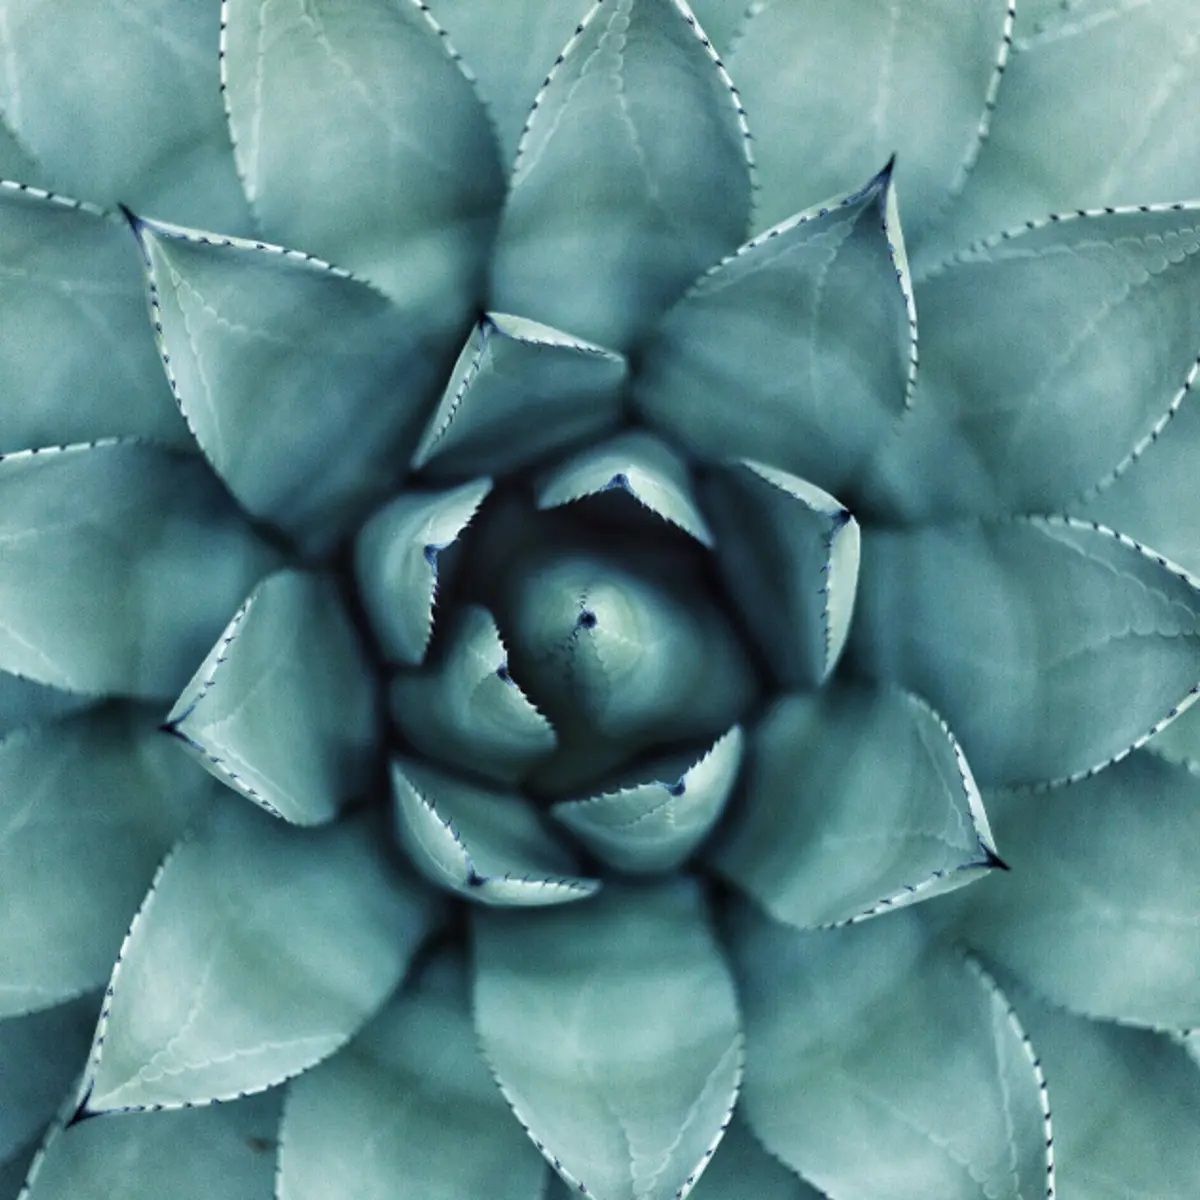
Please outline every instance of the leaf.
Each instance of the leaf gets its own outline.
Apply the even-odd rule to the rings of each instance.
[[[6,122],[55,188],[114,207],[120,202],[171,220],[208,222],[231,233],[250,232],[250,217],[233,165],[218,85],[217,54],[220,17],[215,5],[179,0],[101,0],[60,0],[52,29],[40,0],[4,0],[0,49],[6,65],[0,80],[0,103]]]
[[[717,824],[738,781],[745,746],[741,726],[734,726],[699,757],[690,760],[683,771],[646,769],[635,773],[647,781],[614,788],[585,799],[559,802],[549,812],[582,841],[592,853],[616,870],[633,874],[647,874],[677,869],[690,857]]]
[[[409,760],[397,759],[392,763],[392,795],[399,838],[414,865],[434,883],[476,903],[506,907],[536,907],[571,903],[592,897],[600,886],[598,881],[578,876],[578,862],[543,828],[531,803],[518,793],[477,786],[455,776]]]
[[[720,1141],[738,1093],[742,1070],[742,1038],[732,981],[709,931],[700,890],[690,881],[681,879],[649,889],[610,885],[589,905],[518,914],[473,910],[474,1013],[483,1052],[516,1115],[542,1153],[577,1192],[595,1200],[670,1200],[687,1195]]]
[[[358,534],[354,548],[354,566],[359,596],[385,660],[411,666],[422,663],[432,634],[434,604],[442,581],[440,556],[456,542],[492,488],[491,479],[477,479],[443,491],[408,491],[399,495],[372,516]]]
[[[492,312],[480,320],[460,354],[437,409],[426,426],[413,457],[413,466],[434,478],[511,472],[548,454],[588,440],[615,427],[622,418],[622,389],[629,369],[624,357],[531,320]]]
[[[121,228],[90,207],[17,185],[0,185],[0,317],[7,334],[0,348],[0,391],[9,398],[0,427],[0,453],[120,435],[139,436],[187,449],[191,440],[156,366],[152,339],[146,333],[145,304],[136,265]]]
[[[1006,522],[871,530],[865,535],[857,617],[851,641],[854,665],[871,677],[900,684],[927,699],[954,729],[981,784],[1058,783],[1093,771],[1117,759],[1164,726],[1196,697],[1200,668],[1197,584],[1190,576],[1121,534],[1067,518],[1037,517]]]
[[[947,513],[1002,514],[1055,511],[1106,482],[1156,439],[1196,375],[1200,338],[1193,315],[1200,305],[1200,209],[1198,205],[1050,218],[985,242],[917,281],[917,304],[922,320],[922,371],[912,414],[883,459],[880,506],[920,520],[944,519]]]
[[[166,718],[168,729],[201,765],[215,777],[276,816],[303,826],[332,821],[341,805],[365,790],[376,766],[374,749],[378,734],[372,666],[331,579],[296,571],[283,571],[263,580],[235,616]]]
[[[22,1200],[57,1200],[68,1195],[74,1200],[106,1200],[119,1195],[124,1200],[211,1200],[215,1197],[235,1196],[247,1200],[266,1200],[271,1196],[275,1162],[273,1151],[279,1119],[281,1094],[273,1093],[197,1110],[143,1114],[134,1119],[91,1121],[56,1129],[31,1172],[30,1188]]]
[[[701,493],[717,535],[716,563],[749,631],[779,684],[785,687],[818,687],[828,679],[840,656],[849,633],[859,571],[860,537],[858,522],[838,500],[800,478],[744,458],[713,467],[703,475]]]
[[[528,770],[554,750],[557,740],[552,726],[528,700],[508,671],[508,656],[490,612],[483,607],[471,605],[456,610],[449,618],[440,655],[417,672],[400,672],[392,680],[389,692],[391,717],[396,728],[415,749],[450,768],[465,769],[501,784],[515,784]]]
[[[665,317],[641,358],[633,396],[640,415],[697,457],[711,462],[742,455],[785,469],[833,493],[854,483],[905,410],[915,368],[915,321],[889,166],[863,189],[797,215],[752,240],[703,276]]]
[[[713,1160],[691,1195],[693,1200],[744,1200],[748,1196],[758,1200],[822,1200],[821,1195],[763,1149],[753,1137],[742,1119],[735,1115]]]
[[[1148,748],[1154,750],[1158,755],[1171,761],[1200,767],[1200,707],[1194,704],[1152,738],[1148,744]]]
[[[95,697],[62,691],[7,672],[0,671],[0,736],[27,725],[32,725],[66,715],[95,703]]]
[[[412,956],[438,916],[438,905],[428,892],[397,871],[378,831],[362,819],[317,830],[295,830],[237,799],[215,804],[208,822],[167,859],[135,920],[113,972],[87,1078],[86,1113],[206,1104],[261,1091],[307,1069],[342,1046],[381,1005],[402,978]]]
[[[748,1057],[742,1114],[767,1149],[818,1187],[841,1200],[909,1200],[920,1195],[946,1200],[978,1200],[979,1196],[1053,1200],[1053,1172],[1043,1083],[1026,1038],[997,986],[959,952],[933,939],[914,912],[895,912],[884,919],[833,931],[801,932],[768,922],[743,903],[730,916],[727,931],[747,1033]]]
[[[278,1200],[329,1200],[349,1195],[397,1200],[451,1200],[487,1196],[495,1200],[542,1200],[545,1164],[517,1125],[478,1053],[468,1000],[466,967],[458,953],[442,951],[341,1053],[291,1084],[282,1130]]]
[[[984,138],[1008,52],[1013,17],[1011,0],[994,0],[964,5],[955,0],[925,0],[897,5],[881,0],[860,0],[850,8],[839,0],[809,0],[805,3],[748,3],[741,36],[732,47],[729,66],[741,89],[750,118],[763,182],[758,221],[760,229],[786,218],[818,199],[846,190],[895,153],[904,224],[916,244],[936,225],[951,196],[960,188]]]
[[[744,111],[727,73],[682,0],[598,0],[551,68],[523,133],[500,229],[492,273],[492,307],[534,318],[616,350],[628,350],[701,272],[735,248],[745,235],[751,208],[750,157]],[[598,214],[593,221],[580,221],[581,213]]]
[[[1047,998],[1087,1015],[1176,1029],[1200,1026],[1200,896],[1194,867],[1200,854],[1200,779],[1187,768],[1145,752],[1135,754],[1110,769],[1055,793],[1003,795],[989,805],[1012,874],[986,881],[955,898],[956,928],[970,944],[1000,963]]]
[[[710,855],[717,868],[755,900],[777,921],[806,928],[857,921],[966,885],[999,865],[983,802],[961,749],[941,719],[918,698],[901,690],[842,685],[816,693],[786,696],[774,702],[752,733],[737,806]]]
[[[249,588],[275,562],[275,554],[253,534],[224,492],[200,461],[144,443],[126,441],[20,453],[0,458],[0,669],[67,690],[152,697],[176,695]]]
[[[58,1004],[104,984],[131,918],[160,861],[190,821],[210,804],[214,789],[209,778],[183,764],[175,748],[157,730],[156,713],[113,704],[10,734],[0,744],[0,912],[0,1015],[9,1016]]]
[[[712,546],[712,535],[693,495],[688,462],[665,443],[642,429],[624,431],[608,441],[592,445],[547,469],[538,481],[536,496],[539,509],[554,508],[609,491],[623,491],[645,509],[682,530],[705,546]]]
[[[223,82],[237,161],[249,199],[269,238],[316,253],[363,276],[393,299],[411,322],[411,338],[428,343],[435,358],[455,352],[482,300],[486,264],[505,187],[492,130],[466,76],[445,46],[434,21],[416,0],[366,0],[350,5],[321,0],[223,0]]]

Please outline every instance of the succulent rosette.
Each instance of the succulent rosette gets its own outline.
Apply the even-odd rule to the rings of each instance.
[[[1200,350],[1200,80],[1192,0],[695,0],[145,0],[9,0],[0,10],[0,726],[0,1195],[26,1198],[652,1200],[1022,1200],[1189,1196],[1200,1162],[1200,724],[1186,711],[1200,692],[1200,422],[1191,390]]]

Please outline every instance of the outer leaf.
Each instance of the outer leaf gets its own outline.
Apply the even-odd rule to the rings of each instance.
[[[219,99],[217,57],[219,15],[215,5],[181,0],[141,0],[135,5],[116,0],[63,0],[55,5],[53,30],[48,28],[45,6],[37,0],[4,0],[2,45],[6,65],[0,80],[0,103],[6,122],[55,188],[112,206],[122,202],[166,218],[204,223],[231,232],[249,232],[250,218],[231,160],[229,139]]]
[[[11,734],[0,745],[0,948],[0,1016],[48,1007],[104,984],[130,919],[159,862],[190,820],[210,802],[214,788],[204,774],[186,768],[167,739],[157,732],[155,714],[114,705]]]
[[[15,1156],[0,1164],[0,1196],[5,1200],[22,1200],[21,1193],[29,1167],[38,1150],[38,1143],[34,1141],[25,1145]]]
[[[740,726],[734,726],[703,755],[688,764],[680,774],[672,771],[646,771],[638,773],[652,780],[604,792],[586,799],[556,803],[549,812],[576,835],[596,856],[615,869],[635,874],[668,871],[679,867],[698,847],[716,825],[737,782],[743,757],[744,737]]]
[[[0,186],[0,269],[4,277],[0,317],[7,335],[0,347],[0,391],[8,398],[0,424],[0,453],[117,435],[139,435],[186,448],[191,441],[155,365],[151,338],[146,335],[144,302],[135,262],[119,226],[89,207],[14,184]]]
[[[277,1092],[200,1110],[147,1114],[125,1121],[88,1121],[55,1131],[32,1170],[29,1190],[21,1200],[57,1200],[68,1195],[75,1200],[158,1200],[167,1195],[173,1200],[207,1200],[227,1196],[248,1200],[269,1200],[275,1164],[272,1152],[279,1118],[281,1094]]]
[[[422,663],[432,634],[434,602],[439,588],[440,554],[456,542],[491,489],[491,479],[482,479],[440,492],[404,492],[372,516],[359,533],[354,547],[354,563],[360,598],[385,659],[413,666]]]
[[[534,914],[474,913],[475,1019],[485,1055],[517,1116],[543,1154],[579,1193],[597,1200],[671,1200],[688,1195],[720,1140],[739,1090],[743,1041],[732,982],[710,934],[699,889],[689,880],[652,888],[607,887],[593,903]]]
[[[176,694],[249,588],[274,563],[275,555],[253,534],[201,462],[139,442],[109,442],[0,457],[0,669],[69,690],[155,697]]]
[[[1142,752],[1096,776],[1049,795],[1023,794],[1000,797],[990,807],[1013,873],[967,890],[959,900],[959,928],[968,941],[1053,1000],[1089,1015],[1178,1029],[1200,1025],[1200,896],[1194,868],[1200,851],[1200,779],[1187,768]]]
[[[456,1200],[487,1195],[495,1200],[542,1200],[545,1165],[515,1122],[476,1049],[468,997],[466,966],[456,953],[442,953],[343,1051],[291,1084],[282,1132],[278,1200],[332,1200],[350,1195],[366,1200]]]
[[[960,887],[999,865],[980,794],[961,750],[942,720],[915,696],[898,690],[843,687],[812,694],[787,696],[772,705],[753,733],[739,802],[711,855],[718,868],[778,920],[803,928],[860,920]]]
[[[412,761],[397,760],[392,763],[392,792],[399,838],[417,868],[434,883],[480,904],[507,907],[535,907],[570,903],[590,897],[599,889],[599,882],[576,875],[578,864],[540,824],[536,810],[520,794],[481,788],[456,777]]]
[[[94,697],[63,691],[5,672],[0,672],[0,736],[18,728],[62,716],[95,703]]]
[[[704,276],[669,313],[645,351],[634,389],[640,413],[698,457],[712,461],[743,455],[786,469],[834,493],[855,481],[905,408],[915,365],[915,316],[888,168],[864,189],[793,217],[758,237]]]
[[[1169,760],[1200,767],[1200,706],[1193,705],[1176,720],[1170,723],[1148,743],[1148,747]]]
[[[735,1115],[712,1162],[692,1194],[694,1200],[742,1200],[752,1196],[756,1200],[822,1200],[822,1196],[761,1147],[740,1117]]]
[[[436,412],[428,423],[413,457],[413,466],[434,477],[507,473],[556,451],[615,428],[622,415],[621,389],[628,373],[624,357],[528,319],[493,312],[481,320],[461,352]]]
[[[728,589],[740,609],[747,629],[767,661],[777,681],[786,687],[816,687],[826,681],[840,657],[850,629],[859,569],[860,533],[856,520],[838,500],[794,475],[745,459],[713,468],[705,477],[702,493],[718,535],[717,563]]]
[[[208,1103],[263,1090],[313,1065],[343,1045],[389,996],[436,916],[434,898],[395,870],[377,830],[360,820],[320,830],[296,830],[239,801],[219,805],[199,834],[184,841],[166,863],[134,922],[113,972],[109,998],[97,1031],[86,1095],[87,1113]]]
[[[480,606],[468,606],[452,614],[440,657],[417,672],[401,672],[391,681],[390,710],[397,729],[419,751],[449,767],[474,773],[503,784],[515,784],[528,770],[554,750],[557,739],[549,722],[529,701],[509,674],[507,653],[490,612]]]
[[[288,570],[265,579],[243,605],[168,715],[167,726],[208,772],[275,815],[303,826],[332,820],[341,805],[364,789],[375,765],[374,747],[378,732],[372,666],[344,609],[333,580]]]
[[[915,914],[906,911],[844,930],[803,933],[770,923],[742,905],[729,922],[729,938],[747,1030],[748,1062],[742,1113],[767,1148],[821,1189],[842,1200],[909,1200],[920,1195],[949,1200],[1053,1198],[1053,1179],[1043,1085],[1028,1042],[995,984],[955,951],[934,940]]]
[[[900,189],[906,227],[917,242],[935,224],[977,153],[1004,66],[1012,22],[1010,0],[963,4],[955,0],[927,0],[894,5],[883,0],[860,0],[851,7],[839,0],[747,4],[742,35],[731,51],[731,70],[741,86],[755,135],[762,177],[760,228],[788,217],[816,199],[846,190],[894,152],[898,156]]]
[[[454,354],[480,302],[485,266],[503,193],[503,177],[487,116],[424,6],[415,0],[366,0],[350,5],[323,0],[224,0],[223,79],[239,169],[249,198],[269,237],[317,253],[368,278],[396,301],[411,320],[413,338],[428,338],[434,355]]]
[[[947,512],[996,513],[1055,511],[1102,482],[1157,437],[1195,375],[1200,336],[1193,314],[1200,308],[1200,209],[1199,205],[1051,218],[979,245],[917,283],[923,359],[917,398],[909,421],[885,459],[883,483],[890,507],[923,519],[943,519]]]
[[[1195,699],[1200,673],[1200,594],[1192,577],[1122,535],[1068,518],[1036,518],[1000,523],[870,531],[867,535],[853,647],[858,666],[870,676],[899,683],[928,699],[954,728],[980,781],[991,785],[1059,781],[1090,773],[1142,743]]]
[[[551,70],[521,140],[493,266],[493,307],[530,316],[617,350],[630,348],[699,273],[737,246],[746,233],[751,204],[750,156],[744,114],[732,82],[683,0],[598,0]],[[580,213],[597,213],[596,220],[580,222]]]

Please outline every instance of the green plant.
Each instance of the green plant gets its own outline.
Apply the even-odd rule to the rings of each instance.
[[[1194,381],[1200,340],[1196,46],[1191,0],[1021,0],[696,0],[470,0],[60,1],[10,0],[0,14],[0,262],[0,898],[0,1197],[467,1197],[727,1200],[1184,1197],[1200,1168],[1200,765],[1200,601]]]

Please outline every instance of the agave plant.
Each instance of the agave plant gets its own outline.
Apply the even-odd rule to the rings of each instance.
[[[142,0],[11,0],[0,7],[0,255],[4,324],[0,347],[0,1196],[453,1200],[671,1200],[943,1200],[1191,1196],[1200,1172],[1200,724],[1184,713],[1200,691],[1200,415],[1190,391],[1200,349],[1200,81],[1192,0],[695,0]]]

